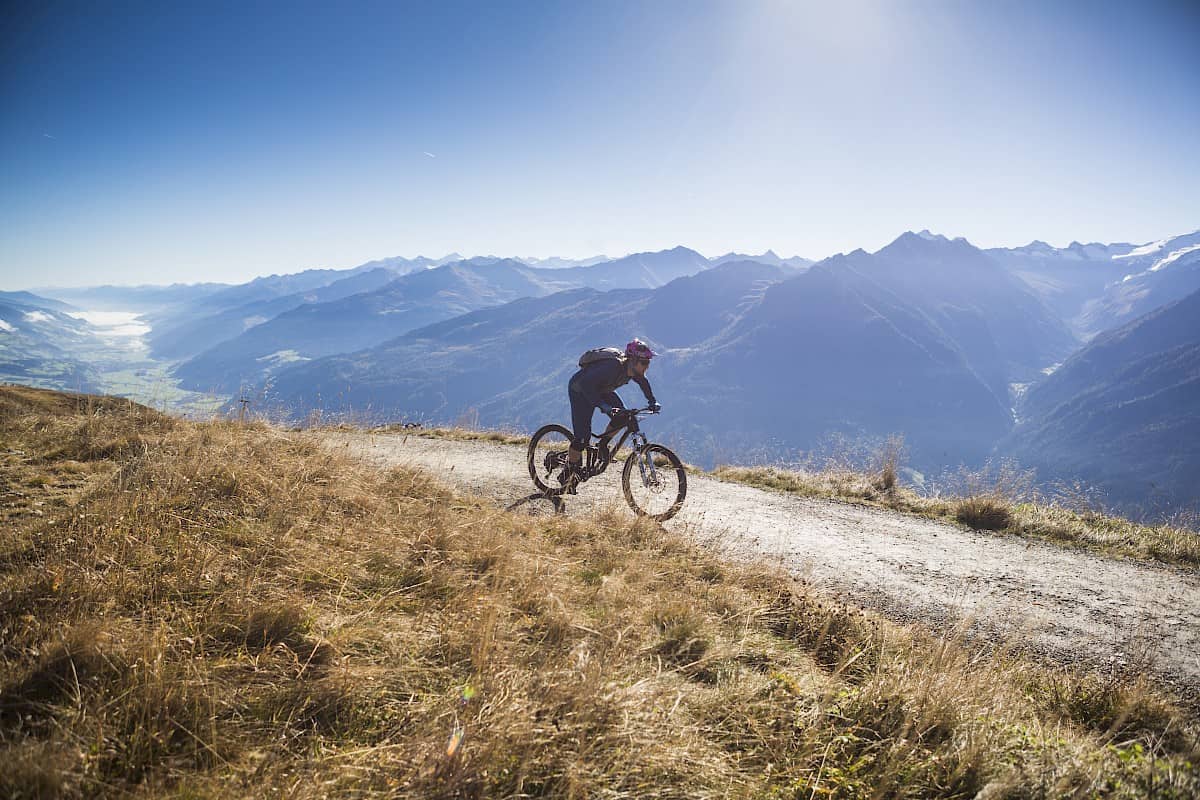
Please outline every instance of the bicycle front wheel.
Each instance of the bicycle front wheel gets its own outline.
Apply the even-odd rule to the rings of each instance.
[[[678,512],[685,498],[687,489],[686,472],[679,458],[670,449],[658,444],[650,444],[643,448],[636,450],[626,459],[622,474],[622,484],[626,500],[637,514],[650,517],[658,521],[668,520]]]
[[[527,456],[529,473],[538,490],[547,493],[561,493],[562,488],[557,479],[559,473],[566,463],[572,435],[563,425],[552,424],[544,426],[536,431],[530,441]]]

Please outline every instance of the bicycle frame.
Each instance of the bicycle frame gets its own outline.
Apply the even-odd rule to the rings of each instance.
[[[638,415],[642,413],[657,413],[644,409],[631,409],[629,420],[624,426],[618,437],[614,437],[616,443],[610,445],[607,458],[601,461],[597,458],[599,452],[589,443],[588,451],[588,469],[595,475],[602,474],[613,461],[616,453],[631,439],[630,446],[636,453],[640,453],[648,444],[648,439],[640,429]],[[644,486],[657,479],[657,472],[652,458],[637,460]],[[592,432],[592,437],[598,441],[604,438]],[[646,474],[649,467],[649,476]]]

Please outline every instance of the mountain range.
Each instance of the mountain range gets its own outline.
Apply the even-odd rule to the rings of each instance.
[[[186,359],[236,337],[245,331],[271,321],[280,315],[304,305],[326,303],[383,286],[395,279],[397,275],[385,268],[376,268],[362,272],[356,271],[331,283],[286,294],[276,294],[268,290],[250,295],[243,293],[223,296],[230,305],[223,305],[211,297],[203,304],[185,310],[174,309],[147,316],[153,330],[147,338],[151,350],[157,357],[170,360]]]
[[[928,467],[948,457],[979,460],[1012,425],[1008,387],[1067,354],[1075,344],[1070,334],[1027,287],[969,243],[907,234],[874,255],[860,251],[819,262],[797,276],[777,266],[737,260],[643,291],[570,292],[523,300],[422,328],[373,348],[287,368],[274,375],[269,395],[277,407],[303,413],[314,408],[380,419],[391,416],[449,420],[470,413],[486,424],[526,426],[565,415],[565,384],[578,353],[598,343],[617,343],[636,333],[664,351],[654,370],[675,397],[665,431],[716,452],[761,450],[768,441],[783,449],[808,449],[830,434],[882,437],[902,429],[918,462]],[[520,359],[522,350],[539,354],[535,359]]]
[[[676,277],[706,269],[710,264],[700,254],[682,247],[666,251],[636,255],[586,267],[534,268],[512,259],[481,262],[463,261],[411,273],[372,290],[350,294],[335,301],[301,303],[216,345],[178,366],[175,372],[183,386],[200,390],[235,391],[245,383],[256,383],[289,363],[365,348],[426,325],[478,309],[501,304],[523,297],[537,297],[574,287],[608,288],[658,287]]]
[[[906,233],[875,253],[857,250],[822,260],[730,253],[710,259],[684,247],[616,259],[388,258],[341,270],[310,270],[230,285],[112,287],[0,293],[0,379],[73,389],[94,389],[103,371],[131,361],[104,358],[105,338],[76,309],[137,311],[153,330],[145,337],[156,372],[170,368],[181,387],[230,394],[252,386],[260,408],[293,419],[348,416],[371,421],[411,419],[529,428],[566,415],[565,385],[580,351],[641,336],[661,352],[649,375],[667,411],[652,428],[698,463],[776,459],[823,450],[831,442],[869,443],[904,433],[912,466],[927,473],[1005,455],[1038,468],[1042,483],[1083,477],[1125,508],[1160,508],[1197,500],[1188,483],[1197,470],[1195,427],[1200,231],[1143,245],[1075,242],[1061,249],[1036,240],[1023,247],[980,250],[964,240],[922,231]]]

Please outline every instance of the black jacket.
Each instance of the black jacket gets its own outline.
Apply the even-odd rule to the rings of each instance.
[[[594,406],[608,412],[612,407],[605,397],[632,380],[640,387],[649,404],[653,405],[655,401],[650,384],[644,377],[632,377],[628,374],[625,359],[603,359],[592,363],[582,368],[573,375],[569,382],[570,391],[577,393]]]

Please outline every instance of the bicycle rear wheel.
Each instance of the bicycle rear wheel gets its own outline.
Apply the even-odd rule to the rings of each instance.
[[[529,473],[536,487],[542,492],[558,494],[563,491],[557,480],[558,474],[565,465],[568,457],[568,451],[572,437],[571,432],[562,425],[553,424],[544,426],[536,431],[530,441],[527,457]]]
[[[670,449],[658,444],[649,444],[645,448],[635,451],[626,459],[622,474],[622,484],[626,500],[637,514],[650,517],[658,521],[668,520],[678,512],[685,498],[687,489],[686,472],[680,460]]]

